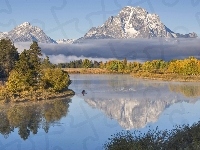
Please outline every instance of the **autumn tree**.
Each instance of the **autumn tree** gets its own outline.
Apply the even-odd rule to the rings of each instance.
[[[188,57],[190,58],[187,58],[183,60],[174,60],[169,62],[169,65],[167,71],[169,73],[174,73],[182,75],[199,75],[200,73],[200,61],[197,59],[193,57]]]
[[[30,85],[29,84],[26,75],[25,77],[22,73],[15,71],[17,70],[12,70],[9,77],[7,82],[6,83],[7,90],[8,90],[11,95],[19,95],[22,93],[20,92],[27,91],[30,89]]]
[[[154,73],[163,72],[164,72],[168,65],[165,61],[161,60],[153,60],[151,61],[147,61],[142,65],[142,69],[145,71],[153,73],[152,72]]]
[[[118,61],[118,72],[123,73],[125,71],[127,64],[127,60],[126,59],[123,61]]]
[[[65,72],[59,68],[54,68],[56,69],[47,68],[49,69],[45,69],[42,71],[41,78],[41,82],[42,88],[55,92],[59,92],[66,88],[68,88],[68,87],[71,83],[71,81],[67,72]]]
[[[91,61],[87,59],[84,59],[82,64],[84,68],[91,68]]]
[[[108,61],[106,64],[106,69],[110,71],[116,71],[117,73],[118,69],[118,62],[119,64],[118,60],[110,60],[112,61]]]

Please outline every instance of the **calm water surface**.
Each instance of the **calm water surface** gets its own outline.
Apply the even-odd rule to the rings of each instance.
[[[145,132],[150,129],[154,129],[158,126],[161,129],[171,129],[176,125],[189,124],[191,125],[200,120],[200,98],[200,87],[199,83],[186,83],[172,82],[154,81],[138,79],[134,79],[128,75],[69,75],[73,81],[69,88],[73,89],[76,93],[76,95],[70,99],[60,100],[44,101],[32,104],[21,104],[14,106],[0,106],[0,150],[76,150],[87,149],[91,150],[98,149],[102,149],[103,145],[112,134],[125,130],[140,130],[141,132]],[[80,93],[84,89],[88,93],[84,96]]]

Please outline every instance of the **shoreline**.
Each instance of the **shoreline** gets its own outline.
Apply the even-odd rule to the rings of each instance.
[[[62,101],[71,102],[71,98],[69,95],[68,97],[62,98],[58,98],[45,100],[37,101],[30,101],[20,102],[16,102],[2,103],[1,101],[0,105],[0,109],[7,109],[17,106],[21,106],[26,107],[34,105],[37,105],[42,106],[44,104],[50,104],[56,101]]]
[[[43,94],[38,96],[33,96],[34,94],[36,95],[39,93],[32,93],[28,95],[27,94],[25,98],[24,96],[22,97],[12,98],[6,97],[8,98],[1,98],[0,100],[0,104],[11,103],[20,103],[33,102],[37,102],[49,100],[58,99],[66,99],[66,98],[68,99],[74,96],[75,94],[75,92],[73,90],[69,89],[66,90],[60,93],[50,93],[46,92],[42,93],[39,94]]]
[[[95,68],[62,68],[63,71],[67,71],[70,74],[124,74],[128,75],[127,74],[135,78],[145,79],[152,80],[169,81],[186,82],[200,82],[200,76],[190,76],[175,74],[159,74],[144,72],[129,73],[111,72],[105,69]]]
[[[153,80],[167,81],[171,82],[169,81],[176,82],[200,82],[200,76],[190,76],[174,74],[158,74],[148,73],[142,72],[142,74],[140,73],[132,73],[130,74],[132,77],[144,79]]]
[[[62,68],[62,70],[68,72],[70,74],[124,74],[126,73],[112,72],[105,69],[97,68]]]

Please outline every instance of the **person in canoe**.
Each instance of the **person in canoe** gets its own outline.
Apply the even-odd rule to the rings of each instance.
[[[83,97],[86,93],[87,94],[85,90],[83,90],[82,93]]]

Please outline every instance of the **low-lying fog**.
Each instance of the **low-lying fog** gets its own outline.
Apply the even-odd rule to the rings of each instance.
[[[158,38],[156,39],[112,39],[92,40],[88,40],[78,44],[51,44],[39,43],[40,48],[41,47],[43,54],[48,55],[52,63],[61,63],[68,62],[73,60],[89,58],[90,60],[105,61],[112,59],[123,59],[125,58],[131,61],[138,61],[142,62],[147,60],[160,59],[166,60],[177,59],[182,59],[187,57],[192,56],[199,58],[200,56],[200,39],[174,39],[170,38],[166,39]],[[31,43],[29,42],[20,42],[15,44],[20,53],[24,49],[28,49]]]

